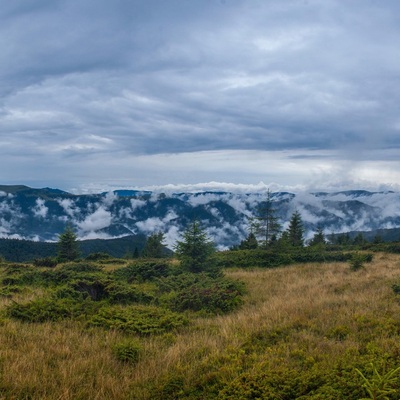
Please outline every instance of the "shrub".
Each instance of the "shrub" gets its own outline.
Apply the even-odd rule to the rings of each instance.
[[[57,297],[78,299],[90,299],[97,302],[98,301],[106,300],[113,304],[147,303],[149,303],[155,298],[136,287],[122,282],[115,282],[110,279],[95,277],[74,280],[68,283],[56,291],[55,294]]]
[[[147,293],[134,286],[122,283],[110,282],[106,288],[108,295],[109,302],[113,304],[124,304],[139,303],[146,304],[150,303],[154,300],[154,296]]]
[[[20,264],[14,263],[16,264],[7,264],[7,265],[4,270],[5,274],[8,275],[14,274],[17,273],[22,273],[28,271],[34,271],[34,270],[31,265],[24,264]]]
[[[273,268],[281,266],[288,265],[295,263],[322,262],[342,262],[349,261],[352,257],[351,253],[346,253],[339,251],[327,251],[313,247],[300,249],[293,247],[289,247],[283,252],[276,249],[267,250],[263,249],[229,251],[217,253],[218,264],[222,267],[228,268],[232,267],[245,268],[253,268],[257,267],[262,268]],[[365,255],[367,262],[368,258],[372,259],[372,255]]]
[[[184,316],[178,314],[158,307],[139,305],[127,307],[115,306],[105,307],[99,310],[99,313],[93,316],[89,322],[89,326],[97,326],[111,329],[115,329],[131,333],[142,335],[161,334],[187,324],[188,322]]]
[[[393,284],[392,287],[393,292],[397,295],[399,295],[400,293],[400,285],[398,284]]]
[[[58,263],[56,259],[51,257],[46,257],[44,258],[35,258],[33,261],[33,265],[36,267],[45,267],[52,268],[56,267]]]
[[[392,394],[394,395],[398,394],[398,390],[395,387],[397,383],[397,379],[396,375],[400,372],[400,367],[392,369],[387,372],[382,374],[378,372],[377,368],[376,368],[372,362],[370,365],[373,372],[372,377],[367,377],[358,369],[355,370],[361,377],[363,379],[363,383],[362,387],[366,390],[371,399],[387,399],[390,397],[386,396]]]
[[[187,273],[174,277],[170,277],[158,281],[160,292],[172,294],[166,297],[166,302],[173,310],[178,311],[190,310],[195,311],[204,311],[217,314],[229,312],[239,307],[242,303],[242,296],[245,290],[242,283],[225,278],[214,279],[205,274],[191,274]]]
[[[107,260],[112,258],[112,256],[107,253],[103,252],[95,252],[97,253],[92,253],[88,255],[85,259],[88,261],[96,261]]]
[[[39,285],[43,283],[42,272],[37,270],[30,266],[24,266],[16,268],[15,266],[8,266],[5,271],[6,277],[2,279],[2,284],[6,286],[12,285],[13,286],[18,285],[16,286],[27,285]]]
[[[239,296],[237,290],[216,285],[210,288],[206,288],[194,285],[189,288],[178,293],[172,300],[172,308],[177,311],[182,311],[186,310],[199,311],[203,310],[209,312],[219,314],[229,312],[237,308],[242,304],[242,300]]]
[[[47,285],[51,284],[56,285],[62,285],[69,281],[81,279],[81,280],[85,279],[92,280],[99,279],[106,276],[101,266],[96,265],[89,263],[71,263],[63,265],[63,266],[52,271],[42,271],[42,279]]]
[[[70,287],[77,292],[82,294],[84,298],[89,298],[94,301],[99,301],[107,298],[109,294],[106,287],[106,283],[98,279],[91,279],[93,280],[86,279],[81,280],[72,281],[69,285]]]
[[[126,340],[115,344],[112,348],[113,353],[118,360],[124,362],[128,363],[135,364],[139,361],[140,353],[143,351],[138,341],[132,340]]]
[[[364,264],[371,261],[372,259],[372,255],[370,254],[364,254],[356,252],[352,254],[350,261],[350,268],[352,271],[356,271],[361,269],[364,268]]]
[[[334,327],[328,331],[327,336],[328,338],[333,339],[338,341],[342,341],[346,339],[347,337],[351,332],[350,328],[346,326],[339,325]]]
[[[78,262],[76,263],[69,263],[62,266],[59,271],[61,271],[67,274],[70,274],[74,272],[77,273],[101,272],[102,272],[103,268],[100,266],[91,263],[83,262]]]
[[[56,268],[52,270],[47,270],[41,271],[30,266],[16,266],[12,265],[6,268],[6,278],[2,280],[3,285],[35,285],[40,286],[63,285],[67,282],[76,279],[93,279],[105,276],[101,267],[92,264],[79,263],[75,264],[69,264],[65,265],[60,268]]]
[[[37,299],[26,304],[22,304],[14,303],[7,307],[6,314],[10,317],[18,319],[27,322],[59,321],[68,318],[75,318],[83,314],[92,313],[92,304],[85,301],[77,301],[69,298],[59,299],[52,297],[43,298]]]
[[[149,261],[147,262],[139,262],[128,266],[123,268],[118,269],[114,272],[114,276],[118,279],[125,280],[128,282],[138,281],[140,282],[153,280],[153,279],[167,276],[171,273],[172,269],[169,263],[165,261]]]
[[[321,376],[320,372],[311,370],[303,371],[278,366],[270,370],[264,371],[260,369],[253,373],[246,372],[241,374],[220,391],[218,398],[222,400],[233,399],[263,399],[267,400],[286,399],[297,399],[310,393],[321,383]]]

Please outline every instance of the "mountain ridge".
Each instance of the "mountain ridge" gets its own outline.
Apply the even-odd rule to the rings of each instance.
[[[132,235],[148,235],[160,230],[165,234],[167,246],[172,247],[187,225],[194,219],[198,219],[219,248],[226,248],[238,243],[248,234],[249,222],[266,197],[266,192],[235,193],[227,191],[161,192],[156,191],[119,189],[114,191],[91,194],[73,194],[59,189],[49,188],[33,188],[23,185],[0,185],[0,238],[15,238],[42,241],[55,241],[68,223],[72,225],[80,240],[91,239],[108,239]],[[294,193],[284,191],[271,193],[271,200],[284,230],[292,214],[296,210],[301,213],[307,237],[311,237],[318,227],[322,227],[326,234],[356,231],[371,231],[379,229],[390,229],[400,227],[400,194],[392,191],[378,192],[362,190],[348,190],[332,192]]]

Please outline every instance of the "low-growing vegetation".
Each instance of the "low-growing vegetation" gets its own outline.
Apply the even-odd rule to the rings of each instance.
[[[283,252],[265,249],[241,250],[213,254],[206,252],[211,258],[203,271],[195,264],[165,258],[120,260],[98,253],[84,260],[52,265],[1,263],[0,272],[0,398],[11,399],[197,399],[325,399],[329,400],[370,398],[395,400],[400,396],[400,257],[394,254],[345,251],[330,251],[317,246],[313,248],[292,248]]]

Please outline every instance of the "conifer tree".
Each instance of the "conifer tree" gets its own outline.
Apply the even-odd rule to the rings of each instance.
[[[58,250],[57,257],[60,262],[72,261],[80,257],[80,253],[79,246],[77,241],[77,237],[72,228],[70,224],[68,224],[65,229],[63,233],[59,235],[58,246]]]
[[[303,223],[302,221],[301,214],[296,210],[292,215],[289,225],[288,230],[288,235],[289,243],[293,246],[298,247],[302,247],[304,244],[304,236],[303,238],[304,232]]]
[[[363,234],[361,232],[357,234],[353,240],[353,244],[358,246],[363,245],[367,242]]]
[[[383,243],[383,239],[381,235],[380,234],[376,234],[373,239],[373,243],[376,244],[378,244]]]
[[[325,245],[326,243],[325,236],[323,232],[323,230],[321,226],[319,226],[318,225],[317,230],[314,235],[309,244],[311,246],[318,246]]]
[[[145,246],[143,250],[142,255],[143,257],[154,258],[162,258],[164,255],[164,243],[163,245],[164,238],[164,234],[161,232],[156,232],[151,235],[147,238]]]
[[[183,234],[183,241],[178,241],[175,247],[175,251],[183,269],[189,272],[198,273],[204,271],[215,271],[215,262],[213,256],[215,252],[215,245],[208,237],[204,229],[200,225],[199,221],[195,221],[190,224]]]
[[[246,239],[242,240],[239,246],[240,251],[241,250],[256,249],[258,246],[258,242],[253,232],[250,232]]]
[[[267,248],[270,243],[272,238],[276,238],[282,228],[276,215],[276,210],[273,206],[270,190],[268,188],[266,201],[261,203],[258,208],[257,213],[255,217],[252,222],[252,230],[258,238],[259,236],[263,246]]]
[[[351,244],[351,239],[349,234],[347,233],[341,233],[343,234],[339,234],[336,238],[336,244],[345,246]]]

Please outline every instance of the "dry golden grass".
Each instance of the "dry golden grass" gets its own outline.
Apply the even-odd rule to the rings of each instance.
[[[187,328],[176,334],[170,334],[141,340],[143,348],[142,356],[136,366],[117,361],[111,350],[112,346],[127,337],[119,333],[100,330],[86,330],[78,323],[67,321],[62,323],[28,324],[3,319],[0,331],[0,398],[9,399],[147,399],[154,398],[154,388],[161,387],[172,376],[180,376],[185,386],[203,382],[217,374],[220,381],[231,382],[237,375],[237,368],[230,368],[230,364],[244,363],[241,368],[249,371],[264,362],[274,365],[291,360],[296,355],[314,360],[323,359],[327,367],[346,353],[359,350],[361,344],[354,334],[362,324],[364,335],[375,334],[376,328],[388,321],[394,321],[390,326],[397,326],[400,332],[400,306],[391,289],[392,284],[400,281],[400,256],[379,253],[365,269],[353,273],[346,263],[305,264],[270,270],[229,270],[226,275],[245,282],[248,289],[244,306],[236,312],[229,315],[212,318],[198,318]],[[240,356],[248,344],[254,346],[255,338],[274,332],[285,332],[285,346],[279,348],[279,357],[274,352],[273,343],[241,361]],[[392,336],[382,331],[378,339],[381,347],[390,349],[397,348],[400,355],[400,346]],[[334,336],[344,331],[343,340],[331,340]],[[8,302],[2,299],[1,308]]]

